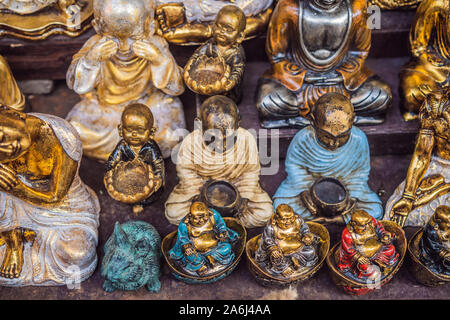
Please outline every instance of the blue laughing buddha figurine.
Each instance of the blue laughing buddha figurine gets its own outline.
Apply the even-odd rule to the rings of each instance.
[[[312,220],[323,224],[332,223],[348,223],[353,208],[360,209],[367,212],[376,219],[382,218],[383,211],[381,201],[375,192],[369,188],[368,183],[370,168],[370,152],[367,138],[363,131],[353,125],[355,117],[354,109],[349,99],[338,93],[329,93],[322,96],[314,105],[311,115],[311,124],[298,132],[293,139],[288,149],[285,164],[287,177],[281,184],[273,197],[273,203],[274,209],[281,204],[287,204],[293,208],[294,212],[306,220]],[[321,216],[319,205],[323,202],[313,198],[319,194],[312,191],[314,185],[325,178],[337,180],[348,198],[353,202],[353,206],[342,211],[333,216]],[[325,197],[335,196],[334,192],[324,191]],[[343,199],[336,199],[336,202]]]
[[[226,226],[225,222],[221,216],[216,210],[206,207],[205,203],[201,202],[193,202],[190,208],[190,213],[179,223],[177,238],[175,245],[169,252],[170,258],[176,262],[186,273],[196,276],[207,276],[221,271],[231,264],[235,259],[235,255],[232,249],[232,244],[238,240],[239,234]]]

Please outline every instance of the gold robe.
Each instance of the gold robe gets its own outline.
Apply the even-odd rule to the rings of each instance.
[[[1,83],[0,90],[0,103],[18,111],[23,111],[25,104],[25,97],[21,92],[19,88],[5,59],[0,55],[0,79]]]

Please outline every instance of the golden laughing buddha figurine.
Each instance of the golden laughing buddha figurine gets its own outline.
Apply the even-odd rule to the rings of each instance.
[[[193,91],[199,94],[211,96],[211,95],[222,94],[227,96],[238,102],[241,97],[241,84],[244,72],[245,64],[245,55],[244,50],[241,44],[245,36],[244,32],[246,24],[246,18],[243,12],[239,7],[233,5],[229,5],[222,8],[217,15],[213,29],[213,37],[195,51],[193,55],[188,62],[184,69],[184,78],[187,86]]]
[[[235,213],[245,227],[254,227],[263,226],[270,218],[273,212],[271,199],[259,184],[260,166],[259,153],[255,138],[250,132],[239,126],[240,116],[236,104],[230,99],[224,96],[213,96],[203,102],[200,113],[202,128],[197,128],[184,139],[179,150],[177,160],[177,173],[179,182],[170,195],[165,205],[165,214],[170,223],[177,225],[188,213],[192,201],[199,196],[203,188],[212,181],[223,181],[233,186],[242,200],[240,205]]]
[[[11,108],[19,111],[23,111],[25,104],[25,98],[20,90],[7,62],[1,55],[0,57],[0,80],[1,84],[0,89],[0,105],[5,105]]]
[[[2,262],[0,269],[0,285],[11,286],[42,285],[62,285],[75,281],[84,281],[94,272],[97,263],[96,248],[98,240],[97,230],[100,207],[95,193],[82,182],[78,175],[78,169],[82,154],[81,143],[75,130],[64,120],[54,116],[39,114],[26,114],[1,106],[0,111],[0,243],[0,258]]]
[[[404,66],[400,74],[400,85],[404,100],[403,106],[405,110],[404,116],[405,120],[409,120],[416,119],[423,101],[428,94],[444,86],[450,85],[450,4],[448,0],[424,0],[417,10],[414,22],[412,25],[410,33],[410,45],[413,58],[408,64]]]
[[[439,90],[428,95],[421,108],[419,116],[421,125],[416,140],[415,149],[410,163],[405,181],[400,184],[387,202],[385,214],[385,220],[390,219],[396,222],[401,226],[424,226],[428,221],[436,208],[441,205],[448,205],[450,201],[450,116],[450,91],[447,87],[444,91]]]
[[[371,47],[371,32],[367,19],[367,7],[366,0],[279,0],[269,25],[266,46],[266,50],[271,66],[260,78],[256,96],[256,103],[262,126],[268,128],[308,125],[307,118],[314,103],[325,93],[340,93],[351,99],[356,113],[355,124],[378,124],[383,122],[386,111],[391,104],[392,96],[390,87],[365,65]]]
[[[183,93],[184,89],[181,69],[176,63],[169,50],[167,43],[162,37],[155,35],[154,0],[94,0],[94,24],[97,34],[91,37],[74,57],[67,75],[67,85],[81,95],[82,99],[67,116],[67,120],[74,126],[80,135],[83,143],[84,154],[102,161],[106,161],[120,139],[117,129],[125,106],[132,103],[141,103],[147,105],[152,111],[159,129],[155,138],[161,148],[164,158],[169,156],[171,148],[177,144],[178,140],[173,138],[174,130],[185,127],[184,113],[179,98],[175,97]]]

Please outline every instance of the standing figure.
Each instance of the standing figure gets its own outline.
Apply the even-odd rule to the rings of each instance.
[[[255,260],[265,269],[269,272],[276,275],[280,274],[286,277],[290,277],[293,273],[306,267],[311,267],[318,263],[317,246],[317,239],[315,239],[314,234],[310,232],[308,225],[299,216],[294,214],[292,208],[285,204],[281,204],[276,208],[276,212],[266,226],[262,235],[259,247],[255,253]]]
[[[1,83],[0,92],[0,105],[4,105],[8,107],[19,111],[23,111],[25,106],[25,98],[18,86],[16,81],[6,60],[0,55],[0,79]]]
[[[229,5],[224,7],[218,12],[213,29],[213,37],[197,49],[191,57],[185,67],[184,78],[187,86],[196,93],[204,95],[211,95],[222,94],[227,96],[238,102],[241,98],[241,84],[244,73],[245,63],[245,55],[244,50],[241,44],[245,37],[246,18],[244,12],[238,7],[233,5]]]
[[[417,119],[420,108],[427,95],[441,87],[450,85],[450,2],[447,0],[424,0],[417,10],[415,18],[410,31],[410,44],[412,56],[412,60],[404,66],[400,74],[400,86],[404,100],[403,106],[405,110],[404,117],[405,120]]]
[[[95,270],[97,263],[96,247],[98,242],[98,217],[100,209],[99,202],[94,192],[82,182],[78,175],[78,170],[82,155],[81,141],[73,127],[62,119],[55,116],[31,113],[26,114],[1,106],[0,111],[0,216],[0,259],[2,263],[0,269],[0,285],[11,286],[42,285],[63,285],[87,279]]]
[[[118,129],[122,139],[108,159],[107,166],[107,170],[104,181],[107,190],[114,199],[127,203],[133,204],[133,212],[136,214],[143,212],[145,206],[158,199],[164,190],[165,180],[164,160],[158,145],[153,139],[155,131],[153,115],[148,107],[142,104],[133,104],[126,107],[122,115],[121,122]]]
[[[304,126],[308,124],[307,118],[315,102],[325,93],[340,93],[351,99],[356,113],[356,124],[377,124],[383,122],[386,111],[391,104],[392,94],[389,86],[364,65],[368,56],[371,44],[371,31],[367,22],[367,0],[279,0],[269,25],[266,46],[266,50],[271,66],[259,80],[256,98],[256,102],[262,126],[266,128],[293,126]]]
[[[450,128],[450,92],[448,87],[429,94],[423,103],[419,114],[420,122],[420,129],[416,138],[415,149],[409,165],[405,181],[400,184],[389,199],[386,205],[385,220],[391,219],[401,226],[425,226],[437,207],[441,205],[448,205],[450,201]]]
[[[94,19],[93,24],[97,34],[91,37],[74,57],[67,75],[68,86],[81,95],[82,100],[68,114],[67,119],[77,130],[80,134],[85,155],[105,162],[120,140],[117,130],[123,110],[128,104],[141,103],[149,107],[154,115],[158,129],[155,139],[161,147],[164,158],[168,157],[172,147],[178,143],[178,139],[173,137],[176,129],[185,128],[184,114],[180,100],[176,97],[184,92],[182,72],[169,50],[167,42],[161,37],[155,34],[154,7],[154,0],[94,0]]]
[[[289,146],[285,162],[287,177],[280,185],[273,197],[275,209],[279,204],[287,204],[293,209],[295,213],[308,220],[314,219],[318,222],[325,223],[348,223],[350,216],[351,210],[332,217],[317,217],[320,213],[317,206],[312,202],[305,202],[303,195],[307,195],[315,182],[324,177],[337,179],[348,191],[350,197],[356,200],[356,208],[365,210],[376,219],[382,218],[383,210],[379,196],[368,187],[368,181],[370,170],[370,152],[367,138],[363,131],[353,125],[355,116],[353,107],[349,99],[342,95],[334,93],[329,93],[322,96],[315,104],[311,114],[312,124],[298,132]]]
[[[217,272],[225,268],[234,262],[235,258],[235,254],[232,249],[232,243],[238,240],[239,234],[226,226],[225,222],[219,213],[213,209],[208,209],[203,202],[194,202],[190,207],[189,214],[179,223],[177,238],[175,245],[169,252],[170,258],[178,263],[183,270],[190,274],[202,276],[213,272]]]
[[[213,96],[204,101],[200,109],[201,128],[197,128],[185,138],[181,144],[177,158],[177,172],[179,183],[170,194],[165,206],[165,214],[170,223],[177,224],[188,214],[190,205],[194,199],[199,196],[204,185],[211,180],[223,180],[233,185],[238,191],[243,201],[238,209],[237,216],[245,227],[249,228],[262,226],[270,219],[273,211],[271,198],[261,187],[259,183],[260,167],[259,153],[255,138],[250,132],[239,126],[240,116],[236,104],[230,99],[224,96]]]

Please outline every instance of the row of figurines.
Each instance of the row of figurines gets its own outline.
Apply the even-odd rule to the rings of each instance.
[[[201,126],[185,137],[178,151],[176,165],[179,182],[166,200],[165,213],[169,222],[179,226],[178,243],[173,248],[170,258],[183,270],[191,272],[185,277],[192,280],[192,271],[198,272],[206,260],[212,266],[215,260],[195,253],[200,252],[220,252],[225,261],[234,261],[228,247],[220,247],[222,236],[209,228],[220,218],[209,219],[193,218],[194,228],[188,223],[194,209],[199,206],[233,216],[236,223],[247,228],[261,227],[270,222],[275,208],[284,208],[296,216],[285,220],[299,219],[312,220],[311,225],[334,223],[347,224],[361,215],[368,217],[377,232],[365,234],[368,229],[361,228],[361,236],[348,236],[357,249],[350,267],[368,267],[370,258],[382,257],[380,261],[396,263],[398,258],[390,245],[392,262],[385,259],[385,245],[380,246],[380,222],[384,215],[381,200],[368,186],[370,163],[369,147],[365,134],[354,125],[355,115],[351,101],[342,94],[328,93],[321,97],[313,107],[311,125],[299,131],[291,143],[286,158],[287,177],[278,188],[272,200],[259,184],[260,166],[258,149],[254,136],[239,125],[239,111],[233,100],[224,96],[213,96],[204,101],[200,110]],[[33,113],[26,114],[4,106],[0,110],[0,210],[1,238],[3,260],[0,269],[0,284],[12,286],[31,285],[52,285],[68,283],[76,270],[77,280],[86,280],[97,266],[98,219],[100,208],[96,194],[79,179],[78,170],[82,155],[82,145],[76,130],[66,121],[55,116]],[[449,280],[449,202],[448,123],[449,91],[430,94],[420,110],[421,125],[406,179],[389,199],[383,224],[389,225],[398,238],[405,240],[401,229],[402,225],[425,226],[439,207],[431,245],[435,250],[435,264],[428,263],[423,269],[443,282]],[[150,109],[141,103],[125,107],[118,130],[122,138],[108,160],[104,182],[109,194],[116,200],[132,204],[136,214],[160,196],[165,184],[164,162],[157,143],[153,140],[154,122]],[[147,257],[145,244],[136,238],[139,232],[132,232],[124,246],[128,251],[118,251],[124,257]],[[274,242],[289,246],[292,239],[304,239],[281,230]],[[120,270],[119,258],[103,260],[105,265],[113,264],[111,271]],[[109,240],[104,251],[115,250],[114,240]],[[405,253],[406,246],[398,246],[397,251]],[[280,253],[273,251],[274,259],[280,259]],[[209,245],[220,248],[225,251],[214,251]],[[245,229],[241,229],[240,236],[245,235]],[[122,282],[119,287],[128,288]],[[137,243],[135,248],[129,243]]]

